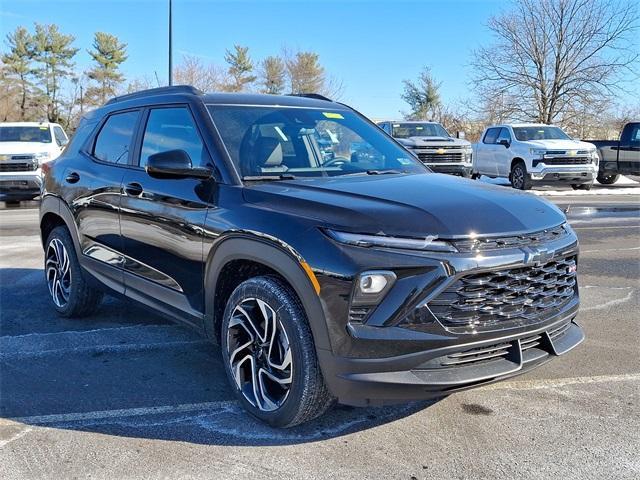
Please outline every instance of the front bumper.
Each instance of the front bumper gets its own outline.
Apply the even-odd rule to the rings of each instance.
[[[554,319],[543,326],[516,335],[496,336],[494,338],[383,359],[354,359],[333,357],[326,352],[320,359],[330,388],[340,403],[357,406],[375,406],[433,398],[506,379],[530,370],[568,352],[584,340],[583,330],[575,321],[576,309]]]
[[[456,175],[467,177],[470,177],[472,173],[472,164],[453,164],[431,163],[425,163],[429,168],[435,172],[440,173]]]
[[[540,164],[529,172],[529,176],[532,181],[542,183],[554,183],[577,184],[593,183],[598,173],[598,167],[594,165],[588,166],[588,168],[562,167],[551,167],[544,164]]]
[[[0,195],[13,198],[32,198],[40,194],[42,183],[42,177],[41,170],[23,172],[0,172]]]

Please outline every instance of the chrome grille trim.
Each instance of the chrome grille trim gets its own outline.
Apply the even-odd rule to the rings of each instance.
[[[524,246],[533,246],[553,241],[567,236],[569,233],[564,224],[558,226],[540,231],[519,235],[495,237],[484,237],[472,239],[455,240],[451,241],[460,252],[472,252],[492,250]]]

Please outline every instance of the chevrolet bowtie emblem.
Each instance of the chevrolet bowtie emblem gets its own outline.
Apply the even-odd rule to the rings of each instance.
[[[436,150],[436,153],[439,154],[444,154],[446,150],[444,148],[440,148]]]

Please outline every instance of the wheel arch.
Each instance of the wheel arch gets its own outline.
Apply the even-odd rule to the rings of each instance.
[[[58,197],[50,195],[45,195],[41,202],[40,209],[40,220],[39,224],[43,248],[51,231],[58,226],[65,226],[68,230],[72,239],[76,252],[80,252],[80,244],[76,224],[72,213],[68,206],[63,200]]]
[[[522,162],[523,163],[525,167],[525,172],[527,169],[526,161],[523,158],[519,157],[514,157],[511,162],[510,167],[510,171],[512,171],[514,166],[518,163]]]
[[[205,268],[205,308],[204,325],[207,336],[215,342],[219,344],[220,327],[223,313],[228,297],[238,284],[247,279],[258,275],[273,274],[284,280],[292,289],[301,303],[307,316],[315,344],[316,349],[330,350],[330,341],[323,309],[318,295],[310,278],[301,263],[303,260],[289,247],[261,237],[255,237],[249,234],[231,234],[216,243],[209,253]],[[229,274],[234,276],[229,279]]]

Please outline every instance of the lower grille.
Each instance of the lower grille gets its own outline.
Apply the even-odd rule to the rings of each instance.
[[[30,162],[10,163],[2,162],[0,165],[0,172],[14,172],[33,171],[37,170],[39,164]]]
[[[371,310],[371,307],[353,307],[349,310],[349,314],[348,316],[349,322],[363,323],[366,318]]]
[[[463,158],[462,152],[448,152],[440,154],[433,152],[417,152],[418,157],[422,162],[427,163],[458,163],[462,162]]]
[[[528,322],[541,320],[554,313],[551,309],[561,308],[576,294],[576,256],[571,256],[556,258],[540,265],[528,266],[471,274],[461,277],[427,304],[432,312],[445,326],[481,327],[488,326],[511,320],[524,320]]]
[[[548,165],[582,165],[589,164],[591,160],[589,157],[556,157],[552,158],[548,158],[537,160],[532,161],[534,167],[541,163]]]
[[[503,358],[507,356],[512,345],[511,343],[502,343],[479,348],[473,349],[462,352],[449,354],[440,362],[442,366],[449,366],[468,365],[480,362],[488,361],[492,359]]]

